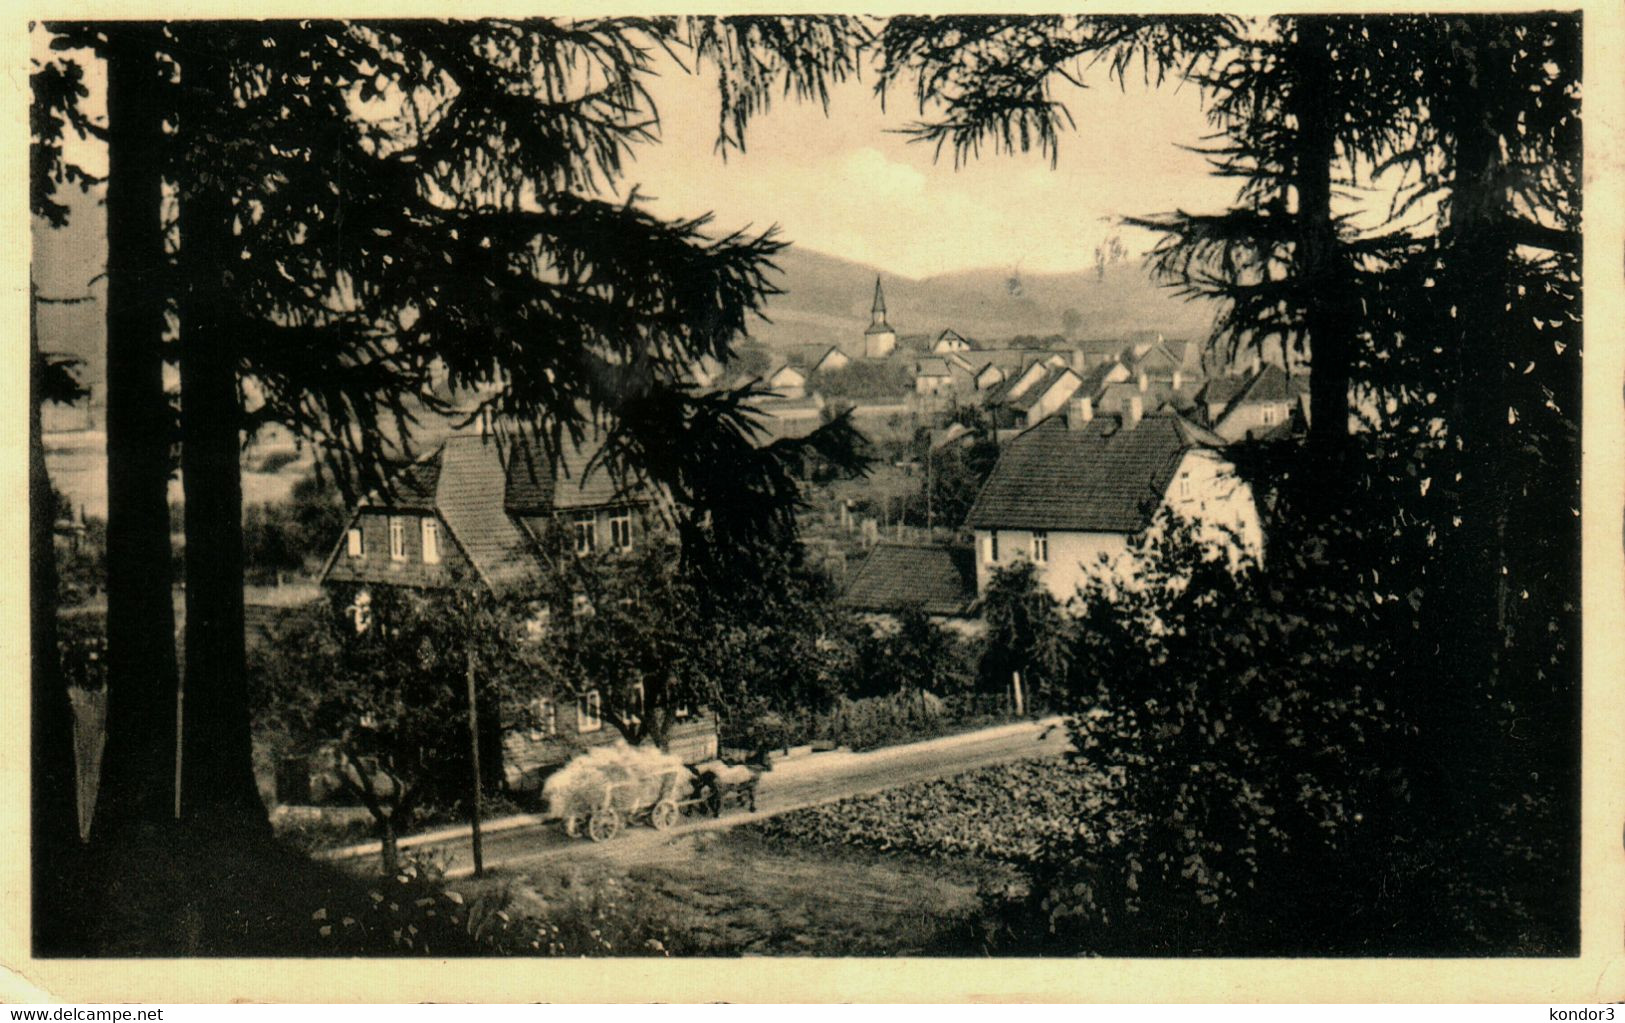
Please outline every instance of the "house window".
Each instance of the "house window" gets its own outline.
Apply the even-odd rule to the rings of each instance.
[[[540,739],[553,737],[557,735],[557,710],[554,701],[548,698],[539,698],[533,705],[535,720],[534,726],[530,731],[531,739]]]
[[[585,694],[578,700],[577,709],[578,716],[577,731],[583,733],[599,731],[603,724],[601,702],[601,695],[596,689]]]
[[[613,514],[609,521],[610,528],[611,544],[614,549],[620,551],[629,551],[632,547],[632,523],[630,510],[621,510]]]
[[[988,558],[990,562],[997,562],[999,559],[999,535],[997,530],[992,530],[989,535]]]
[[[1047,531],[1035,531],[1032,535],[1032,556],[1035,563],[1042,564],[1048,562],[1049,546]]]
[[[391,517],[389,521],[390,537],[390,555],[392,561],[404,561],[406,557],[405,534],[405,519],[400,517]]]
[[[347,556],[351,558],[363,558],[363,535],[361,527],[355,526],[347,530],[346,541]]]
[[[440,555],[438,521],[432,517],[425,517],[421,522],[421,532],[423,555],[424,564],[438,564],[441,560]]]
[[[592,513],[577,514],[573,521],[573,530],[576,553],[581,556],[590,555],[595,550],[596,528],[596,519]]]
[[[1265,405],[1261,411],[1261,420],[1264,425],[1275,425],[1278,421],[1279,411],[1277,407],[1273,405]]]
[[[1178,484],[1178,496],[1182,499],[1189,499],[1192,495],[1192,482],[1188,473],[1181,475]]]

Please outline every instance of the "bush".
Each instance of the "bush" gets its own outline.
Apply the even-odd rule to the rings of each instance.
[[[1100,819],[1109,841],[1060,843],[1046,858],[1034,891],[1041,929],[1077,949],[1141,952],[1169,951],[1162,936],[1178,934],[1179,950],[1229,953],[1335,948],[1350,917],[1370,907],[1367,877],[1381,870],[1396,808],[1407,798],[1403,779],[1390,770],[1407,729],[1388,690],[1392,664],[1384,654],[1380,608],[1368,597],[1323,585],[1323,574],[1281,566],[1267,579],[1250,566],[1236,571],[1181,523],[1165,521],[1162,538],[1140,544],[1140,584],[1116,589],[1091,584],[1072,606],[1066,681],[1059,691],[1069,710],[1075,757],[1107,779]]]
[[[336,955],[418,955],[422,956],[521,955],[556,956],[667,955],[668,935],[627,902],[623,887],[612,879],[567,885],[565,898],[551,904],[516,882],[487,886],[468,896],[445,886],[443,862],[407,856],[393,876],[368,889],[362,897],[318,908],[309,920],[319,944]]]

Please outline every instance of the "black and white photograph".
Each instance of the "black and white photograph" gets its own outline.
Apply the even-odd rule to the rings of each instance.
[[[558,15],[26,22],[29,59],[29,701],[28,934],[34,960],[473,958],[1568,959],[1581,955],[1582,61],[1590,10],[1168,14],[1136,13]]]

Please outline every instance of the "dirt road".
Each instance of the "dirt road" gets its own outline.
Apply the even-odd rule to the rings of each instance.
[[[795,809],[946,776],[989,765],[1028,758],[1060,755],[1067,747],[1066,731],[1058,718],[1026,722],[862,753],[841,751],[813,754],[781,761],[759,784],[755,814],[728,809],[721,818],[685,818],[675,831],[679,833],[731,827]],[[631,827],[607,843],[566,838],[557,824],[524,818],[483,836],[485,868],[523,869],[546,861],[579,857],[606,857],[628,864],[653,854],[673,833],[658,833],[646,827]],[[450,858],[449,877],[465,876],[472,872],[472,856],[467,831],[417,845],[417,852],[429,851]],[[350,862],[370,865],[376,859],[364,855]]]

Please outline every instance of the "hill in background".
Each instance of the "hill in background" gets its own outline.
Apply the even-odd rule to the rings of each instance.
[[[1212,304],[1182,300],[1172,290],[1155,284],[1138,260],[1109,265],[1103,277],[1090,270],[1045,275],[995,269],[967,270],[915,280],[872,266],[805,249],[791,248],[774,259],[782,272],[769,278],[785,293],[771,297],[765,309],[771,322],[756,321],[751,334],[771,347],[805,343],[859,344],[868,321],[876,275],[882,277],[890,323],[901,335],[932,334],[949,327],[969,338],[992,342],[1020,335],[1044,336],[1061,333],[1080,338],[1116,338],[1144,331],[1158,331],[1171,338],[1202,340],[1210,333]],[[1068,331],[1068,310],[1076,312],[1077,329]]]
[[[1210,303],[1183,301],[1169,289],[1156,285],[1137,260],[1109,265],[1103,278],[1092,270],[1055,274],[1035,274],[990,268],[956,272],[915,280],[874,266],[794,246],[774,258],[780,272],[769,277],[785,293],[770,297],[766,311],[772,322],[754,321],[752,335],[775,349],[794,344],[831,343],[857,349],[867,326],[876,275],[883,278],[890,322],[900,335],[934,335],[947,328],[987,343],[1022,335],[1046,336],[1061,333],[1078,338],[1122,338],[1149,330],[1179,339],[1202,340],[1208,336],[1212,312]],[[74,210],[69,228],[55,232],[36,220],[33,224],[33,270],[42,295],[94,295],[95,301],[77,305],[42,305],[38,311],[41,348],[77,355],[84,361],[80,379],[99,385],[103,375],[105,325],[104,282],[90,283],[105,261],[105,212],[95,197],[70,191],[65,199]],[[1068,310],[1076,312],[1077,330],[1067,330]]]

